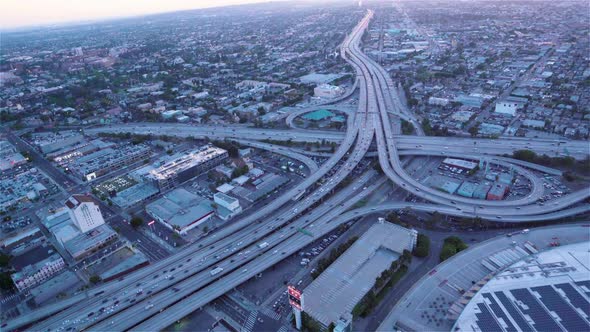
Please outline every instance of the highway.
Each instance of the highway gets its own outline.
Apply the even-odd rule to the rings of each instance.
[[[512,154],[514,151],[526,149],[534,151],[538,154],[546,154],[551,157],[562,156],[569,156],[582,160],[590,157],[590,152],[587,141],[575,140],[557,140],[511,137],[503,137],[496,139],[453,137],[444,137],[401,135],[393,135],[392,138],[396,147],[401,150],[405,149],[422,148],[430,150],[447,150],[457,152],[467,152],[494,155]],[[84,131],[88,134],[109,133],[122,133],[149,134],[158,135],[163,132],[171,136],[222,139],[228,138],[233,139],[290,141],[297,142],[319,142],[324,141],[341,143],[346,134],[342,132],[298,129],[287,130],[252,128],[238,125],[221,127],[217,127],[208,125],[160,123],[135,123],[133,124],[115,125],[91,128]]]
[[[432,202],[454,207],[460,211],[469,211],[476,208],[485,209],[488,214],[495,215],[497,219],[502,219],[503,215],[519,214],[528,214],[532,215],[537,214],[540,209],[535,203],[541,195],[541,188],[537,188],[524,198],[514,200],[494,201],[487,201],[461,197],[441,192],[433,188],[428,187],[417,181],[405,172],[399,158],[399,154],[396,146],[387,109],[400,107],[400,104],[392,101],[394,86],[389,77],[382,68],[358,49],[359,40],[365,30],[373,12],[369,11],[366,17],[356,28],[348,42],[344,44],[342,53],[350,55],[350,61],[354,62],[356,67],[362,69],[368,88],[368,108],[371,115],[378,111],[379,117],[373,117],[375,131],[380,165],[386,175],[394,182],[417,196]],[[587,191],[580,193],[583,200],[590,195]],[[401,108],[397,113],[405,113]],[[444,151],[449,147],[445,146]]]
[[[359,109],[352,115],[346,133],[293,130],[285,131],[242,127],[217,127],[170,124],[136,124],[88,129],[85,133],[124,132],[155,134],[165,132],[169,135],[236,139],[248,145],[268,150],[300,160],[314,170],[304,181],[252,214],[232,223],[174,255],[116,281],[92,289],[67,300],[63,300],[8,322],[7,330],[18,328],[47,316],[51,316],[33,326],[32,330],[129,330],[158,330],[166,327],[285,258],[340,225],[362,215],[383,211],[408,208],[428,212],[437,212],[462,217],[478,217],[503,222],[516,222],[554,219],[589,211],[588,205],[565,209],[589,197],[587,190],[575,192],[544,205],[533,204],[544,188],[532,173],[516,165],[517,170],[532,180],[533,190],[525,198],[508,201],[475,200],[441,193],[418,182],[405,172],[398,145],[406,141],[408,151],[439,151],[444,154],[473,156],[478,153],[460,151],[460,145],[486,149],[487,144],[496,144],[498,150],[514,149],[518,146],[542,146],[548,150],[558,148],[549,141],[509,140],[511,146],[502,139],[498,141],[394,135],[389,117],[391,113],[411,121],[416,121],[397,99],[393,84],[383,69],[357,49],[359,42],[373,15],[370,11],[341,45],[341,55],[356,69],[359,94]],[[357,176],[351,184],[343,188],[339,185],[349,177],[367,154],[375,140],[380,164],[388,178],[400,187],[417,196],[442,205],[398,202],[345,212],[384,182],[384,178],[375,181],[375,171],[369,171]],[[298,141],[323,140],[340,142],[338,149],[319,168],[311,159],[290,149],[251,140],[277,139]],[[507,163],[497,157],[497,163]]]
[[[271,232],[278,227],[285,224],[304,210],[320,201],[338,185],[358,164],[362,160],[372,141],[372,132],[364,130],[357,138],[358,130],[349,130],[345,138],[334,155],[325,163],[321,166],[317,172],[313,173],[300,184],[257,212],[241,220],[230,225],[211,237],[218,236],[219,244],[215,247],[230,245],[234,243],[247,242],[238,240],[247,237],[248,233],[242,230],[256,221],[262,224],[258,227],[267,227],[266,232]],[[34,328],[42,329],[46,326],[55,326],[60,322],[65,329],[67,324],[78,326],[89,309],[97,309],[84,301],[54,316]],[[273,219],[263,219],[269,214],[290,201],[294,197],[299,197],[332,169],[345,155],[349,155],[345,163],[339,167],[338,171],[323,183],[322,187],[309,194],[306,198],[297,202],[294,208]],[[165,266],[170,266],[191,256],[194,252],[199,250],[195,244],[182,252],[158,263],[158,270]],[[356,128],[365,128],[365,119],[362,105],[361,109],[356,117]],[[146,268],[141,270],[131,278],[134,282],[143,278],[155,269]],[[15,324],[11,321],[8,328],[15,328],[31,321],[24,318]],[[104,292],[110,296],[114,293],[120,293],[121,287],[116,287]],[[205,247],[209,245],[206,240],[199,247]],[[129,286],[131,282],[124,282],[122,286]],[[52,310],[45,310],[43,314],[48,314]],[[32,317],[40,314],[33,312],[30,316]],[[354,151],[349,151],[354,143]],[[251,239],[258,239],[258,234]],[[361,88],[361,96],[365,90]],[[103,292],[99,296],[103,298]],[[167,288],[172,286],[166,284]],[[253,230],[258,233],[258,229]]]

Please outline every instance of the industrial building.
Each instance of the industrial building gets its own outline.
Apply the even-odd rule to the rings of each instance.
[[[468,296],[464,296],[464,301],[457,301],[464,307],[454,325],[451,331],[479,331],[483,332],[524,331],[590,331],[590,316],[588,294],[590,289],[589,270],[590,253],[588,242],[581,242],[541,252],[511,265],[496,274],[491,276],[488,281]]]
[[[402,255],[404,250],[413,250],[417,240],[417,231],[386,222],[382,219],[374,225],[302,292],[301,302],[303,311],[325,327],[338,322],[342,318],[350,315],[355,305],[372,287],[377,277]]]
[[[509,187],[507,185],[500,183],[494,183],[494,184],[490,189],[486,197],[489,200],[502,200],[509,191]]]
[[[428,178],[427,182],[430,187],[452,194],[456,192],[456,191],[459,187],[461,183],[444,176],[432,176]]]
[[[457,192],[458,195],[470,198],[474,197],[474,193],[477,188],[478,185],[475,183],[464,181],[458,189]]]
[[[149,171],[146,177],[154,181],[161,191],[171,188],[215,167],[228,158],[228,151],[211,145],[206,145],[192,151],[175,155],[171,160],[156,168]]]
[[[185,234],[190,230],[198,226],[213,217],[215,211],[211,205],[211,202],[184,189],[180,188],[168,193],[161,198],[151,203],[146,206],[146,212],[157,221],[168,228],[180,234]]]
[[[65,268],[65,263],[62,257],[58,254],[54,254],[34,264],[29,265],[23,268],[22,270],[11,275],[14,284],[20,292],[24,291],[41,283],[50,278]]]
[[[491,188],[491,186],[486,184],[479,184],[476,188],[473,193],[473,198],[484,199],[486,199],[488,193]]]

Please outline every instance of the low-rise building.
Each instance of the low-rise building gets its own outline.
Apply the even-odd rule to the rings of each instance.
[[[53,276],[65,268],[65,263],[62,257],[57,254],[53,254],[45,259],[34,264],[29,265],[23,268],[22,270],[11,275],[12,280],[19,291],[24,291],[39,284]]]
[[[98,251],[117,239],[117,233],[112,228],[105,224],[104,224],[84,233],[80,234],[64,243],[64,247],[69,254],[76,260],[80,260]]]
[[[317,97],[330,99],[335,98],[340,96],[344,93],[344,89],[341,88],[341,87],[328,84],[320,84],[314,88],[314,95]]]
[[[211,205],[211,202],[184,189],[180,188],[168,193],[161,198],[151,203],[146,206],[146,212],[157,221],[166,227],[180,234],[185,234],[190,230],[200,225],[213,217],[215,211]]]
[[[225,220],[229,219],[238,214],[243,210],[238,199],[225,194],[220,192],[214,194],[214,201],[218,206],[218,215],[221,219]]]
[[[374,225],[363,235],[302,292],[301,299],[302,310],[326,328],[332,323],[336,324],[342,317],[350,317],[352,310],[357,303],[373,286],[377,277],[385,270],[389,269],[392,263],[400,257],[405,250],[412,251],[416,244],[418,234],[416,230],[406,228],[380,220],[380,222]]]
[[[509,187],[507,185],[500,183],[494,183],[494,184],[489,190],[486,198],[489,200],[502,200],[509,191]]]

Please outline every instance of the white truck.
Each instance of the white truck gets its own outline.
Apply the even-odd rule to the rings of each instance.
[[[223,268],[219,267],[218,267],[214,268],[214,269],[210,271],[211,275],[213,276],[223,271]]]
[[[262,249],[268,246],[269,245],[268,242],[263,242],[259,244],[258,243],[258,247],[261,249]]]

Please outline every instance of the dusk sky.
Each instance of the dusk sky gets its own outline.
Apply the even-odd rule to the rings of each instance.
[[[4,29],[44,24],[113,18],[181,10],[223,6],[228,5],[263,2],[269,2],[269,0],[3,0],[0,5],[0,28]]]

